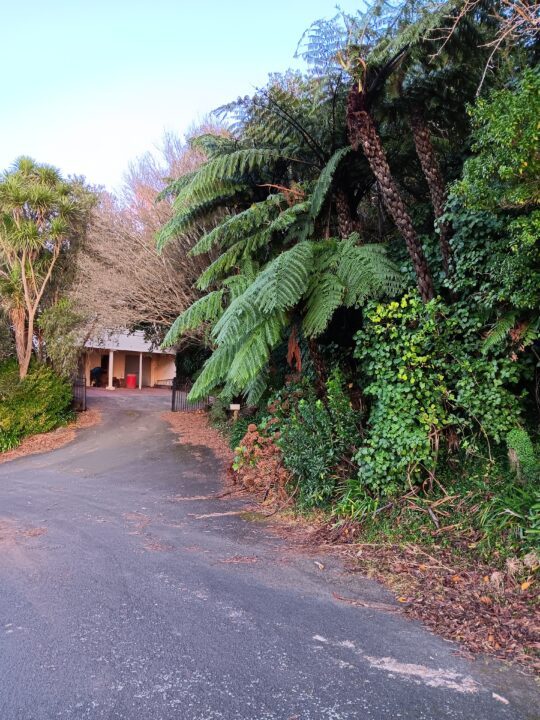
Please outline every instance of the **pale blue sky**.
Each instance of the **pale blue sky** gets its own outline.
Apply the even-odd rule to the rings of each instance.
[[[2,112],[0,118],[0,170],[9,166],[18,155],[25,154],[57,166],[66,174],[83,174],[92,182],[117,187],[130,160],[159,144],[164,129],[181,132],[214,108],[265,83],[268,73],[299,65],[292,57],[301,34],[313,20],[336,14],[336,0],[228,0],[17,0],[0,0],[0,22],[3,30],[0,46]],[[360,0],[342,0],[340,8],[353,13],[360,5]]]

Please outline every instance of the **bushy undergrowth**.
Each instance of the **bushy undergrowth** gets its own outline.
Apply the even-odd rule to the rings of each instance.
[[[49,431],[67,422],[72,414],[71,408],[72,394],[69,382],[55,374],[53,370],[46,366],[37,364],[31,367],[29,374],[23,380],[19,379],[16,361],[8,361],[0,365],[0,453],[17,446],[24,437]]]
[[[363,541],[410,542],[454,547],[467,554],[479,553],[482,557],[501,560],[533,550],[540,551],[540,490],[532,483],[516,486],[515,477],[508,470],[502,454],[495,462],[483,458],[463,456],[444,470],[439,483],[430,491],[409,492],[391,499],[346,492],[332,515],[336,518],[350,518],[360,523]]]

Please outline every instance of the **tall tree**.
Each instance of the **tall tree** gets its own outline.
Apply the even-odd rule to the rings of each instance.
[[[80,183],[65,181],[56,168],[36,163],[31,158],[22,157],[5,173],[0,181],[0,294],[1,302],[10,319],[14,336],[20,376],[24,378],[27,374],[33,351],[37,316],[47,292],[50,287],[62,253],[70,251],[79,241],[84,231],[84,219],[90,204],[90,194],[81,190]]]

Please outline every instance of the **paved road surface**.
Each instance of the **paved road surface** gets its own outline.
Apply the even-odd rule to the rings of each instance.
[[[345,573],[336,562],[322,557],[326,569],[318,570],[313,557],[292,551],[264,525],[234,515],[197,519],[194,515],[233,510],[239,501],[211,500],[170,500],[174,496],[204,496],[219,489],[216,461],[209,450],[178,445],[159,414],[168,407],[166,396],[119,393],[92,400],[102,408],[104,423],[81,432],[74,443],[52,453],[0,465],[0,720],[104,719],[111,720],[375,720],[401,718],[405,720],[503,720],[540,717],[538,697],[532,682],[496,664],[472,663],[456,656],[454,646],[398,615],[369,608],[352,607],[333,599],[332,592],[375,602],[394,602],[376,583]]]

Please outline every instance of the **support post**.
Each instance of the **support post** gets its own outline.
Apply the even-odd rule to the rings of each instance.
[[[140,353],[139,354],[139,375],[138,382],[139,390],[143,389],[142,388],[142,381],[143,361],[143,356],[142,352]]]
[[[114,372],[114,351],[109,349],[108,379],[107,390],[114,390],[113,380]]]

